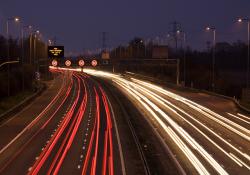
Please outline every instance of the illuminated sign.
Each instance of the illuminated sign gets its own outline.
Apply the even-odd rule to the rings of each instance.
[[[57,60],[53,60],[52,62],[52,66],[56,67],[58,64]]]
[[[79,66],[82,66],[80,67],[84,66],[85,63],[84,60],[82,60],[82,59],[78,61]]]
[[[64,46],[48,46],[48,57],[51,58],[63,58],[64,56]]]
[[[94,67],[98,65],[96,64],[98,64],[96,60],[92,60],[91,65]]]
[[[69,67],[71,65],[71,61],[70,60],[66,60],[65,63],[65,65]]]

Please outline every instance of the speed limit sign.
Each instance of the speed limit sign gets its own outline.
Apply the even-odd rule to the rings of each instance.
[[[56,67],[58,64],[57,60],[53,60],[52,62],[52,66]]]
[[[65,63],[65,65],[69,67],[70,65],[71,67],[71,61],[70,60],[66,60]]]
[[[79,66],[82,67],[85,65],[84,59],[83,61],[82,59],[78,61]]]
[[[93,67],[97,66],[98,63],[97,60],[92,60],[91,64]]]

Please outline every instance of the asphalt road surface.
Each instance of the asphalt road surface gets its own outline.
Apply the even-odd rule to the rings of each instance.
[[[55,76],[54,80],[46,91],[23,110],[0,124],[0,174],[110,174],[128,175],[148,174],[250,174],[250,115],[234,109],[230,104],[218,103],[219,99],[203,94],[191,97],[183,92],[172,91],[149,82],[138,79],[132,76],[128,77],[101,71],[85,69],[85,71],[64,69],[52,69]]]
[[[162,161],[166,160],[166,164],[162,164],[158,163],[159,159],[145,157],[145,152],[150,152],[141,143],[128,117],[131,113],[125,110],[122,106],[127,105],[128,99],[121,102],[109,90],[100,83],[85,73],[81,73],[65,70],[52,70],[55,76],[54,80],[46,91],[23,110],[0,124],[0,174],[68,174],[119,174],[123,175],[128,174],[150,174],[156,172],[165,172],[164,174],[179,174],[178,168],[167,155]],[[162,151],[162,147],[158,146],[157,148],[164,156],[166,152]],[[136,109],[130,109],[134,116]],[[148,136],[149,139],[156,139],[152,136]],[[169,168],[165,169],[165,165],[169,165]],[[141,116],[137,110],[137,116]],[[159,164],[158,166],[152,166]]]
[[[189,99],[182,93],[177,93],[161,87],[152,83],[137,79],[132,76],[128,77],[101,71],[89,70],[85,70],[85,72],[92,75],[106,80],[106,82],[116,87],[125,94],[133,103],[136,108],[140,110],[144,117],[156,131],[168,146],[178,163],[187,174],[250,174],[250,118],[249,114],[244,114],[235,109],[230,105],[226,105],[222,102],[221,106],[212,105],[217,103],[218,99],[202,94],[198,97],[193,97]],[[206,96],[203,98],[200,96]]]

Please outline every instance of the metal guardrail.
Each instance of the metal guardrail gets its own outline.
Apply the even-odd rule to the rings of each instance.
[[[0,63],[0,67],[1,67],[7,64],[12,64],[19,63],[19,60],[14,60],[16,61],[8,61],[1,64]]]

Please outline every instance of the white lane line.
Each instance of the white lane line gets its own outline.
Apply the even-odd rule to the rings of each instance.
[[[122,148],[120,138],[118,129],[116,119],[113,108],[109,99],[107,95],[106,98],[107,96],[107,100],[111,109],[112,117],[114,122],[115,130],[116,134],[115,134],[117,139],[119,150],[121,164],[122,170],[122,174],[125,175],[126,175],[126,171],[125,166],[124,157]]]

